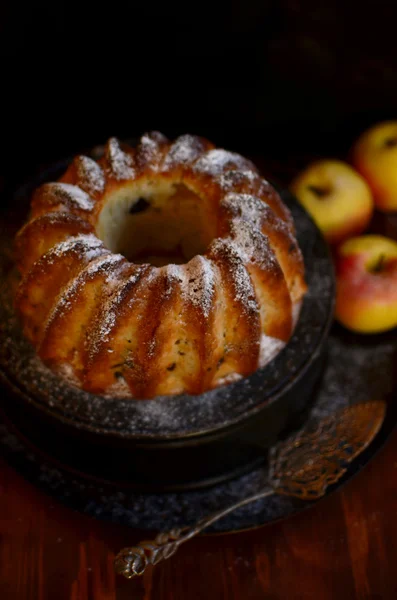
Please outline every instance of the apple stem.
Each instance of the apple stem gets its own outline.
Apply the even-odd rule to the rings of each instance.
[[[393,147],[397,145],[397,138],[390,138],[385,140],[385,146],[388,147]]]
[[[378,273],[383,271],[384,267],[385,260],[386,256],[383,254],[381,254],[378,260],[374,266],[372,270],[373,273]]]
[[[322,198],[326,196],[330,193],[330,190],[327,188],[322,188],[318,186],[312,185],[308,185],[307,188],[319,198]]]

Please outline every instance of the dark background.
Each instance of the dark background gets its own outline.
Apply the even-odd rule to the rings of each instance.
[[[224,2],[186,2],[178,7],[170,3],[126,2],[86,3],[56,2],[23,4],[6,0],[0,10],[0,31],[2,98],[2,142],[3,154],[1,174],[3,183],[22,176],[38,164],[79,151],[101,142],[111,135],[130,137],[151,129],[159,129],[171,137],[186,132],[205,135],[219,145],[245,153],[260,153],[266,156],[283,159],[294,153],[329,154],[344,152],[361,129],[380,119],[396,117],[397,93],[397,44],[395,3],[388,1],[244,0]]]

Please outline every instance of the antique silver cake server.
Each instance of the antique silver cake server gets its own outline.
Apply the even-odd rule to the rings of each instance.
[[[148,565],[154,565],[172,556],[180,546],[226,515],[247,504],[274,494],[282,494],[299,498],[303,500],[316,500],[322,497],[330,485],[338,481],[346,471],[349,464],[371,443],[383,423],[386,412],[386,405],[384,401],[370,401],[349,406],[328,417],[314,423],[309,423],[303,430],[274,446],[269,453],[269,477],[268,486],[259,492],[202,519],[194,526],[181,528],[158,534],[154,541],[142,541],[137,546],[123,549],[115,557],[114,565],[116,572],[129,579],[143,574]]]

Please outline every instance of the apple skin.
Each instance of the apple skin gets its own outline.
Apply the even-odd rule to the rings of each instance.
[[[376,125],[363,133],[356,142],[353,147],[351,155],[353,164],[356,169],[367,181],[372,190],[376,207],[380,210],[386,212],[390,212],[397,211],[397,121],[387,121]]]
[[[336,254],[336,264],[337,290],[335,317],[343,325],[354,332],[365,333],[378,333],[386,331],[397,326],[397,242],[379,235],[365,235],[350,239],[339,247]]]
[[[322,160],[313,163],[297,176],[289,187],[299,201],[311,215],[329,243],[333,245],[339,244],[348,238],[361,233],[366,230],[373,214],[373,202],[372,193],[368,184],[351,166],[344,162],[337,160]]]

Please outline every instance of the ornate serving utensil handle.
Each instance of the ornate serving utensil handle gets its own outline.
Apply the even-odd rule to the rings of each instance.
[[[172,556],[178,550],[179,546],[191,539],[208,527],[228,514],[245,505],[271,495],[275,493],[273,488],[270,487],[256,494],[239,501],[200,520],[194,526],[177,529],[173,529],[168,532],[163,533],[159,533],[153,541],[141,541],[137,546],[121,550],[115,558],[115,571],[128,579],[139,575],[142,575],[148,565],[155,565],[161,561]]]
[[[282,494],[308,500],[316,500],[324,495],[328,486],[338,481],[346,471],[348,464],[368,446],[377,434],[384,420],[387,405],[382,401],[371,401],[350,406],[328,417],[307,426],[303,430],[272,448],[269,454],[269,485],[259,492],[241,500],[198,521],[196,525],[179,529],[174,529],[166,533],[159,533],[153,541],[142,541],[137,546],[121,550],[116,557],[114,564],[116,572],[129,579],[143,574],[148,565],[154,565],[172,556],[180,546],[226,515],[248,504],[275,494]]]

